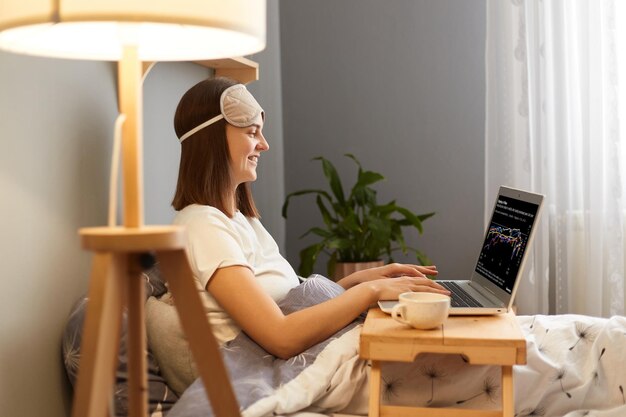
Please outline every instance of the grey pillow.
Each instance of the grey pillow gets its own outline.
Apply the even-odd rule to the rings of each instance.
[[[146,323],[148,344],[155,357],[160,369],[161,373],[171,388],[179,395],[198,377],[197,370],[188,343],[186,336],[183,331],[178,313],[168,294],[160,300],[151,296],[146,303]]]
[[[75,383],[78,369],[78,363],[80,356],[80,345],[82,334],[82,330],[88,298],[83,296],[74,305],[69,316],[62,339],[62,349],[65,368],[72,387]],[[165,416],[178,399],[177,394],[169,388],[161,374],[151,351],[148,349],[147,355],[148,377],[148,388],[149,410],[152,416]],[[116,416],[126,416],[128,412],[128,387],[126,341],[127,328],[126,323],[126,313],[124,313],[118,359],[118,366],[116,370],[116,378],[114,390],[114,407]],[[167,287],[161,276],[157,265],[144,274],[147,295],[161,295],[167,291]]]

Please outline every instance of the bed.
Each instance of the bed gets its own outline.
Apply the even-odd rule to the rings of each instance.
[[[609,417],[626,416],[626,321],[625,317],[598,318],[576,315],[541,316],[518,316],[519,322],[527,341],[528,364],[514,367],[516,417],[537,416],[596,416]],[[222,352],[243,416],[283,415],[304,417],[334,414],[365,415],[367,410],[368,363],[358,358],[359,332],[364,319],[360,317],[329,339],[288,360],[281,360],[270,355],[242,333],[237,338],[223,346]],[[469,365],[460,355],[441,355],[419,355],[414,364],[390,364],[383,369],[382,403],[426,407],[454,406],[460,408],[499,408],[499,367]],[[155,353],[159,351],[152,338],[150,342],[150,408],[153,416],[184,417],[213,416],[201,382],[198,378],[179,395],[168,386],[160,371],[167,359]],[[290,292],[279,305],[286,314],[336,296],[344,289],[322,276],[312,276]],[[118,392],[123,393],[123,373],[118,371]],[[163,304],[162,314],[174,314],[169,305]],[[157,297],[162,289],[148,292]],[[122,406],[117,415],[125,415]],[[147,285],[154,287],[147,275]],[[160,340],[157,344],[173,342]]]

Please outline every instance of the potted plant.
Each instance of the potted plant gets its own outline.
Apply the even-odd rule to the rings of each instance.
[[[321,162],[324,174],[330,187],[330,192],[319,189],[306,189],[288,194],[282,208],[282,216],[286,218],[290,200],[294,197],[309,194],[316,194],[316,203],[323,219],[324,227],[313,227],[300,237],[312,234],[319,237],[319,241],[303,249],[300,253],[299,275],[306,277],[311,274],[319,254],[325,252],[330,256],[327,266],[328,276],[337,279],[342,277],[336,271],[341,270],[337,266],[347,263],[353,266],[349,270],[363,269],[353,263],[367,263],[366,267],[372,266],[371,262],[382,264],[386,261],[393,262],[392,253],[398,250],[405,254],[410,252],[414,253],[419,264],[430,264],[429,259],[421,251],[406,245],[403,232],[405,227],[413,228],[422,233],[422,222],[436,213],[415,214],[409,210],[396,204],[395,200],[382,204],[378,203],[376,192],[371,186],[385,178],[379,173],[364,170],[355,156],[351,154],[344,154],[355,162],[358,168],[358,173],[356,181],[348,195],[344,194],[343,186],[336,169],[330,161],[320,156],[312,159]]]

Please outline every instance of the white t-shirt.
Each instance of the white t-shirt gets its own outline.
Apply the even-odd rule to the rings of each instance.
[[[231,219],[214,207],[194,204],[186,207],[177,213],[173,223],[186,227],[188,235],[188,253],[196,284],[199,290],[206,313],[218,342],[222,344],[236,337],[241,330],[230,317],[206,290],[207,284],[217,269],[237,265],[247,267],[251,270],[263,289],[277,302],[284,298],[288,291],[299,284],[297,275],[289,263],[280,254],[276,243],[257,218],[248,218],[238,211]],[[235,292],[232,297],[238,297]]]

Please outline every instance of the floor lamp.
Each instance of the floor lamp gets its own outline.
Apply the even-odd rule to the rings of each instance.
[[[51,57],[119,61],[118,88],[120,111],[125,117],[122,129],[123,203],[123,226],[96,227],[79,230],[83,247],[94,252],[89,293],[90,301],[85,320],[80,365],[72,412],[73,417],[106,416],[113,385],[123,309],[128,306],[129,416],[145,417],[147,413],[146,346],[144,315],[144,287],[140,257],[145,254],[155,254],[163,275],[167,279],[174,298],[186,301],[177,305],[181,321],[214,412],[218,416],[239,416],[239,409],[209,323],[206,319],[185,252],[186,240],[185,230],[171,226],[145,226],[143,215],[142,139],[142,89],[143,63],[160,61],[197,61],[247,55],[263,49],[265,45],[265,0],[0,0],[0,48],[14,52]]]

